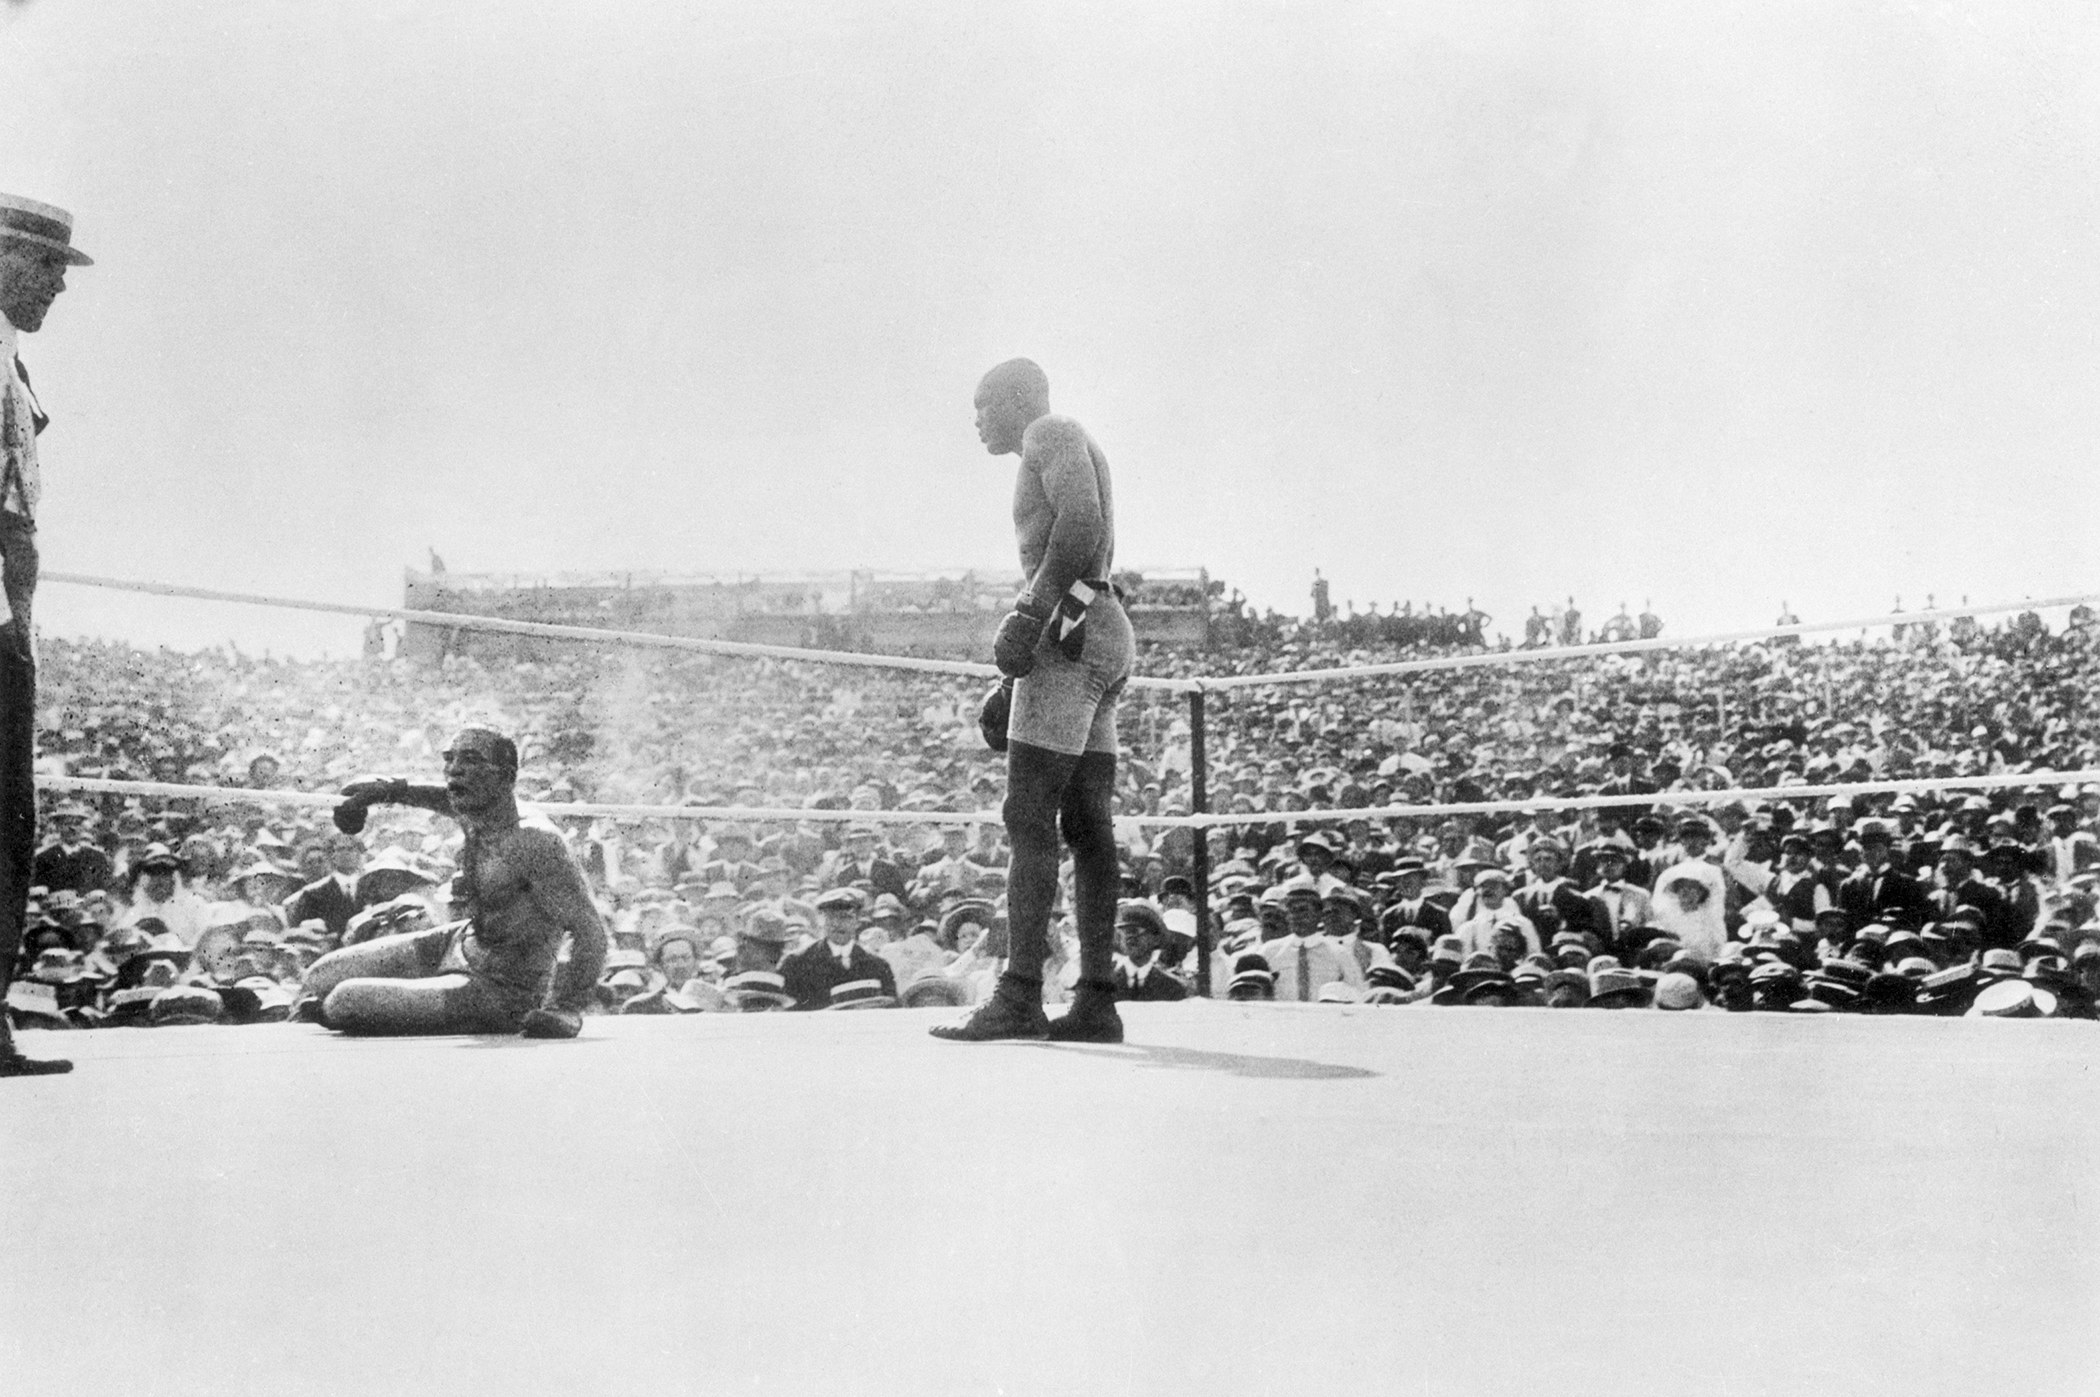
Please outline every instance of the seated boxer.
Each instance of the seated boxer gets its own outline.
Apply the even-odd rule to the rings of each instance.
[[[445,785],[415,786],[402,779],[366,778],[345,786],[333,818],[345,833],[359,833],[372,804],[406,804],[458,819],[465,834],[452,905],[465,918],[439,927],[366,941],[320,957],[305,972],[302,1002],[295,1016],[352,1034],[524,1033],[528,1037],[574,1037],[607,955],[608,936],[571,854],[553,827],[541,819],[521,820],[516,802],[517,753],[510,739],[485,727],[462,729],[444,752]],[[557,972],[557,958],[564,939],[571,941],[571,959]]]

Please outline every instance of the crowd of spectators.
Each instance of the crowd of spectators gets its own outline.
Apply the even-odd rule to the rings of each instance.
[[[1777,642],[1217,691],[1208,700],[1209,806],[1245,819],[1207,832],[1210,983],[1199,985],[1196,834],[1137,817],[1188,812],[1192,785],[1186,712],[1172,695],[1135,691],[1123,706],[1121,980],[1131,998],[1230,997],[1354,1003],[1761,1009],[2091,1017],[2100,978],[2100,784],[1787,799],[1786,786],[2100,767],[2100,726],[2088,706],[2100,629],[2082,608],[2053,629],[2033,614],[1993,626],[1921,624],[1832,644]],[[301,662],[52,639],[43,654],[43,772],[223,787],[211,798],[47,794],[34,924],[8,1010],[20,1027],[247,1022],[284,1017],[304,965],[333,946],[445,920],[458,830],[423,811],[383,809],[359,839],[334,832],[326,808],[252,792],[327,791],[365,772],[428,777],[450,732],[479,720],[517,737],[523,799],[918,814],[915,824],[762,818],[622,821],[557,816],[614,934],[599,1007],[629,1013],[975,1003],[1002,968],[1004,843],[996,821],[947,818],[996,811],[1003,769],[975,736],[976,684],[939,676],[605,647],[519,663]],[[1425,642],[1334,618],[1274,624],[1240,647],[1147,651],[1140,672],[1181,677],[1320,669],[1421,655]],[[1575,811],[1425,818],[1402,807],[1588,794],[1613,803]],[[1046,978],[1053,998],[1069,987],[1076,955],[1065,925]],[[1781,793],[1708,806],[1690,793],[1740,788]]]

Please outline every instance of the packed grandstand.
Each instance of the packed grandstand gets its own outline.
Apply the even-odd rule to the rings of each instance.
[[[1190,715],[1172,692],[1135,691],[1122,707],[1120,985],[1134,999],[1206,994],[1349,1005],[1621,1007],[2091,1017],[2100,983],[2100,785],[2037,784],[1709,803],[1693,793],[2091,770],[2100,764],[2100,725],[2089,705],[2100,627],[2083,607],[2064,617],[1899,625],[1835,642],[1777,640],[1214,692],[1206,717],[1208,809],[1237,819],[1205,831],[1145,823],[1192,810]],[[361,838],[336,832],[323,805],[266,793],[327,792],[365,772],[428,776],[453,729],[485,721],[518,738],[523,798],[546,803],[579,859],[613,934],[598,1009],[658,1014],[978,1003],[1003,967],[1003,769],[974,726],[981,680],[589,645],[521,655],[369,653],[356,661],[307,661],[52,638],[43,647],[41,775],[225,787],[209,798],[47,790],[31,932],[8,1010],[20,1027],[173,1026],[284,1018],[306,963],[335,946],[444,921],[459,836],[452,822],[407,808],[378,811]],[[1489,643],[1470,604],[1464,610],[1257,618],[1232,605],[1206,645],[1148,644],[1140,674],[1223,677],[1469,653]],[[802,993],[781,963],[823,933],[823,908],[848,909],[882,971],[867,983]],[[917,813],[919,821],[562,817],[572,802]],[[1625,798],[1578,809],[1352,817],[1350,811],[1584,796]],[[1057,998],[1076,974],[1068,922],[1047,977]],[[1197,898],[1197,837],[1207,839],[1207,885]]]

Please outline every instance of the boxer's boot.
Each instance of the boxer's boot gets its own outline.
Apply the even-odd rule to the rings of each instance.
[[[1041,1003],[1042,983],[1006,973],[1001,975],[993,995],[961,1024],[930,1029],[933,1036],[949,1041],[968,1042],[1008,1040],[1042,1040],[1050,1028]]]
[[[1077,984],[1072,1002],[1064,1014],[1049,1023],[1047,1036],[1052,1042],[1119,1043],[1123,1041],[1123,1025],[1115,1005],[1116,988],[1113,982],[1082,979]]]

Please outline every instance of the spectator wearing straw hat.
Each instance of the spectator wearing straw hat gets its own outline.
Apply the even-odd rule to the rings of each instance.
[[[856,821],[846,829],[844,848],[829,858],[817,874],[824,889],[861,886],[872,896],[888,893],[902,903],[910,897],[910,887],[900,866],[881,853],[880,826],[874,822]]]
[[[905,935],[878,949],[877,953],[890,964],[895,982],[900,986],[907,986],[925,976],[939,974],[952,957],[941,943],[941,923],[921,920]],[[973,912],[982,917],[985,925],[990,923],[992,912],[990,904],[979,902],[974,905]]]
[[[975,894],[985,869],[969,856],[969,827],[950,823],[941,827],[941,845],[920,866],[911,882],[911,900],[914,905],[924,907],[934,902],[944,893]]]
[[[2028,853],[2016,840],[2006,838],[1992,844],[1984,853],[1983,872],[1988,881],[2000,894],[2007,906],[2008,929],[2024,938],[2034,930],[2041,918],[2041,889],[2034,877],[2027,871]]]
[[[189,883],[182,859],[164,844],[149,845],[131,867],[130,919],[136,921],[147,917],[158,918],[185,947],[193,947],[209,923],[209,906]]]
[[[1275,974],[1275,999],[1309,1002],[1317,1000],[1324,985],[1340,982],[1359,994],[1365,986],[1364,974],[1355,957],[1322,931],[1324,897],[1319,883],[1302,873],[1281,885],[1281,898],[1287,929],[1283,936],[1263,941],[1257,949]]]
[[[1648,926],[1652,919],[1652,900],[1647,890],[1627,878],[1627,870],[1633,857],[1629,847],[1613,843],[1599,848],[1596,861],[1599,879],[1588,895],[1602,913],[1600,928],[1603,947],[1614,954],[1626,956],[1632,953],[1635,933]]]
[[[0,596],[6,603],[0,618],[0,997],[6,993],[23,940],[36,851],[36,798],[35,789],[37,682],[33,605],[39,566],[36,536],[42,483],[37,440],[50,423],[20,356],[20,336],[40,330],[55,298],[64,291],[67,268],[92,261],[71,245],[72,216],[64,210],[9,194],[0,194]],[[27,1059],[15,1049],[11,1030],[0,1015],[0,1076],[45,1075],[70,1071],[70,1062]]]
[[[1386,877],[1390,880],[1391,898],[1380,918],[1381,931],[1389,942],[1393,934],[1406,927],[1418,928],[1428,945],[1451,932],[1451,923],[1445,908],[1429,897],[1426,890],[1427,868],[1422,858],[1412,855],[1404,855],[1396,859]]]
[[[860,944],[858,939],[865,903],[857,888],[837,887],[821,895],[816,904],[822,924],[823,938],[781,960],[779,972],[797,1011],[829,1008],[832,990],[836,985],[874,979],[882,983],[881,993],[896,999],[896,980],[889,963]]]
[[[1662,932],[1679,943],[1691,958],[1707,963],[1716,957],[1727,938],[1725,918],[1726,887],[1722,870],[1703,857],[1709,831],[1702,820],[1688,819],[1680,826],[1679,835],[1686,857],[1659,873],[1651,907],[1652,923]]]
[[[1555,838],[1533,840],[1526,852],[1527,871],[1515,889],[1515,904],[1532,925],[1538,938],[1547,941],[1564,929],[1604,939],[1596,904],[1564,874],[1569,860],[1568,848]]]
[[[1972,910],[1975,914],[1982,947],[2015,947],[2026,932],[2016,924],[2015,912],[2002,892],[1982,878],[1975,869],[1972,846],[1966,837],[1955,833],[1942,841],[1939,864],[1940,888],[1928,897],[1933,911],[1942,923],[1951,921],[1959,911]]]
[[[2090,871],[2100,863],[2100,838],[2080,824],[2080,812],[2070,804],[2059,802],[2046,811],[2048,830],[2041,851],[2048,871],[2060,884]]]
[[[1454,931],[1467,955],[1485,953],[1493,956],[1498,951],[1498,939],[1505,932],[1512,933],[1522,941],[1519,955],[1537,953],[1541,948],[1540,929],[1525,910],[1512,896],[1512,878],[1508,871],[1498,867],[1482,869],[1474,879],[1475,900],[1470,915],[1456,925]]]
[[[1121,950],[1114,964],[1118,998],[1126,1000],[1181,1000],[1189,995],[1189,986],[1164,964],[1163,955],[1171,936],[1160,912],[1148,902],[1129,900],[1119,904],[1116,926]]]
[[[763,879],[765,871],[761,861],[755,857],[756,843],[749,828],[736,824],[723,824],[711,829],[710,836],[714,845],[713,856],[702,864],[697,871],[700,878],[710,885],[727,882],[732,885],[740,894]]]
[[[1878,820],[1863,823],[1857,835],[1862,863],[1838,885],[1836,905],[1847,914],[1851,926],[1878,924],[1915,931],[1922,926],[1928,915],[1927,890],[1894,864],[1894,835],[1887,825]]]
[[[63,890],[83,893],[110,888],[115,874],[110,857],[89,839],[94,813],[81,801],[66,801],[50,814],[56,837],[35,856],[33,882],[55,892]]]

